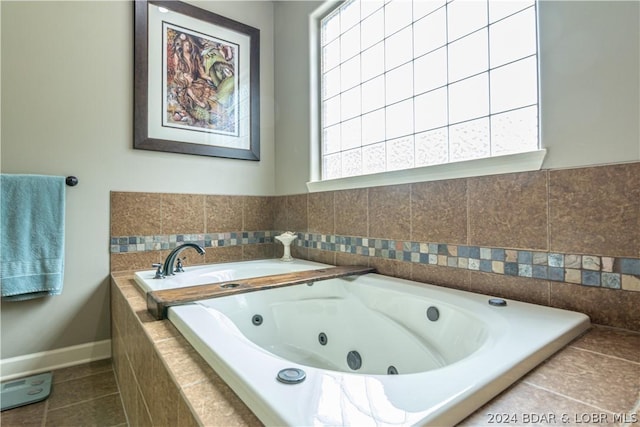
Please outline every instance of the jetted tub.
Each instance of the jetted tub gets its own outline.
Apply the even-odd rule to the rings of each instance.
[[[187,339],[266,425],[452,425],[459,422],[531,369],[590,327],[589,318],[582,314],[508,300],[506,306],[488,304],[491,297],[372,274],[360,276],[228,296],[170,308],[168,317]],[[287,264],[272,260],[279,267]]]

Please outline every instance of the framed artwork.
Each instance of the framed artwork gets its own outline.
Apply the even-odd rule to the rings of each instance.
[[[260,160],[259,55],[259,30],[236,21],[179,1],[135,0],[134,5],[135,25],[134,68],[134,148],[139,149],[250,160]]]

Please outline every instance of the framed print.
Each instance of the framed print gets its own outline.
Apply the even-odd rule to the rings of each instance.
[[[250,160],[260,160],[259,55],[259,30],[219,15],[179,1],[135,0],[134,5],[135,22],[134,69],[134,148],[140,149]]]

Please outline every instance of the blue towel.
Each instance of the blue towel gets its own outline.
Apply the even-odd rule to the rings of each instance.
[[[63,282],[64,258],[65,177],[34,175],[2,175],[0,189],[0,282],[2,301],[18,301],[50,295],[59,295],[62,291]]]

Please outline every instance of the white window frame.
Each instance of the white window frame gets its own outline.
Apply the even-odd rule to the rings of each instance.
[[[321,56],[320,39],[321,35],[320,28],[321,20],[343,2],[326,1],[309,16],[310,35],[309,40],[310,74],[310,181],[306,183],[309,192],[327,191],[388,185],[459,178],[541,170],[546,153],[544,148],[521,153],[511,154],[435,165],[326,180],[322,180],[321,173],[322,158],[321,147],[321,85],[320,66]],[[540,147],[543,147],[541,121],[539,118],[539,137]],[[541,100],[539,83],[538,88],[538,105],[540,110]]]

